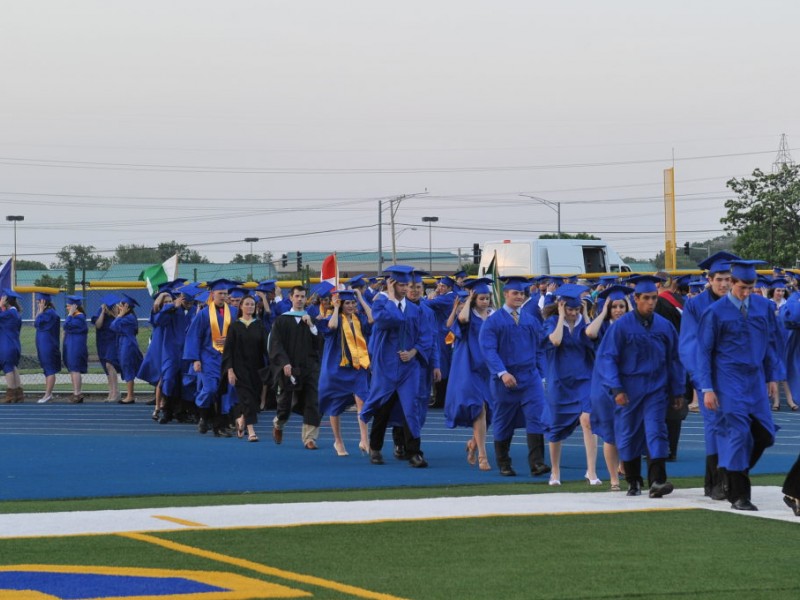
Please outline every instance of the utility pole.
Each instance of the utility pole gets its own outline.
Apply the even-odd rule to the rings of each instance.
[[[792,167],[794,163],[789,150],[787,135],[785,133],[781,135],[778,153],[772,167],[773,173],[779,172],[785,167]]]
[[[401,203],[404,199],[421,196],[427,194],[427,189],[424,193],[404,194],[389,199],[390,207],[391,230],[392,240],[392,263],[397,265],[396,250],[395,217]]]
[[[377,276],[380,276],[383,271],[382,240],[382,209],[383,201],[378,199],[378,251],[377,272]]]

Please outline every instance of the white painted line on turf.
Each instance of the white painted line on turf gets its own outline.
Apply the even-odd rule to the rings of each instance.
[[[751,517],[774,519],[800,524],[800,520],[783,503],[780,488],[776,486],[757,486],[752,489],[753,501],[761,510],[751,513],[732,511],[728,502],[716,502],[702,496],[702,489],[681,489],[664,498],[652,500],[645,495],[630,499],[624,492],[608,493],[548,493],[525,495],[457,497],[417,499],[213,506],[0,515],[0,538],[124,533],[128,532],[185,530],[195,525],[204,528],[240,528],[297,526],[319,524],[366,523],[382,521],[536,515],[592,514],[660,510],[703,509],[719,511]]]

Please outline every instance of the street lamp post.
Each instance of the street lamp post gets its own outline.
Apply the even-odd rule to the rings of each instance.
[[[250,280],[254,282],[253,271],[253,243],[258,242],[260,238],[254,237],[248,237],[244,239],[245,242],[250,244],[249,262],[250,264]]]
[[[554,202],[537,196],[525,194],[520,194],[521,196],[529,198],[537,201],[547,206],[555,212],[557,213],[557,225],[559,239],[561,236],[561,211],[560,202]]]
[[[432,223],[438,222],[439,218],[436,216],[423,216],[422,219],[423,222],[428,223],[429,227],[429,272],[433,273],[432,272]]]
[[[16,262],[17,254],[17,222],[24,221],[24,216],[20,215],[9,215],[5,217],[7,221],[13,222],[14,236],[14,248],[13,252],[14,262]],[[13,272],[14,272],[14,278],[13,285],[16,286],[16,267]]]

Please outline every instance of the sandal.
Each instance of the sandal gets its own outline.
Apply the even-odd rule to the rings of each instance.
[[[259,440],[258,436],[254,433],[253,434],[249,434],[247,440],[249,442],[258,442]]]
[[[800,409],[800,405],[796,404],[790,405],[789,406],[790,410],[794,412],[794,411],[798,411]]]
[[[487,457],[485,456],[478,456],[478,468],[482,471],[487,471],[491,470],[491,467]]]
[[[612,483],[610,487],[610,491],[615,492],[621,491],[621,488],[619,484],[618,483],[614,484]]]
[[[474,440],[475,439],[470,439],[466,444],[466,457],[468,464],[472,465],[476,465],[476,455],[477,445]]]

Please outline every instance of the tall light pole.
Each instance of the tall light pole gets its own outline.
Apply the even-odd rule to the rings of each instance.
[[[560,202],[554,202],[537,196],[525,194],[520,194],[520,196],[526,197],[537,201],[547,206],[555,212],[557,213],[557,225],[559,239],[561,236],[561,213]]]
[[[250,268],[250,280],[254,282],[253,271],[253,243],[258,242],[260,238],[254,237],[248,237],[244,239],[245,242],[250,244],[250,252],[249,256]]]
[[[432,272],[432,223],[438,222],[439,218],[436,216],[423,216],[422,219],[423,222],[428,223],[429,227],[429,272],[433,273]]]
[[[5,217],[7,221],[13,222],[14,234],[14,249],[13,251],[14,263],[16,263],[17,253],[17,222],[24,221],[24,216],[20,215],[9,215]],[[16,267],[13,271],[14,277],[13,285],[16,286]]]

